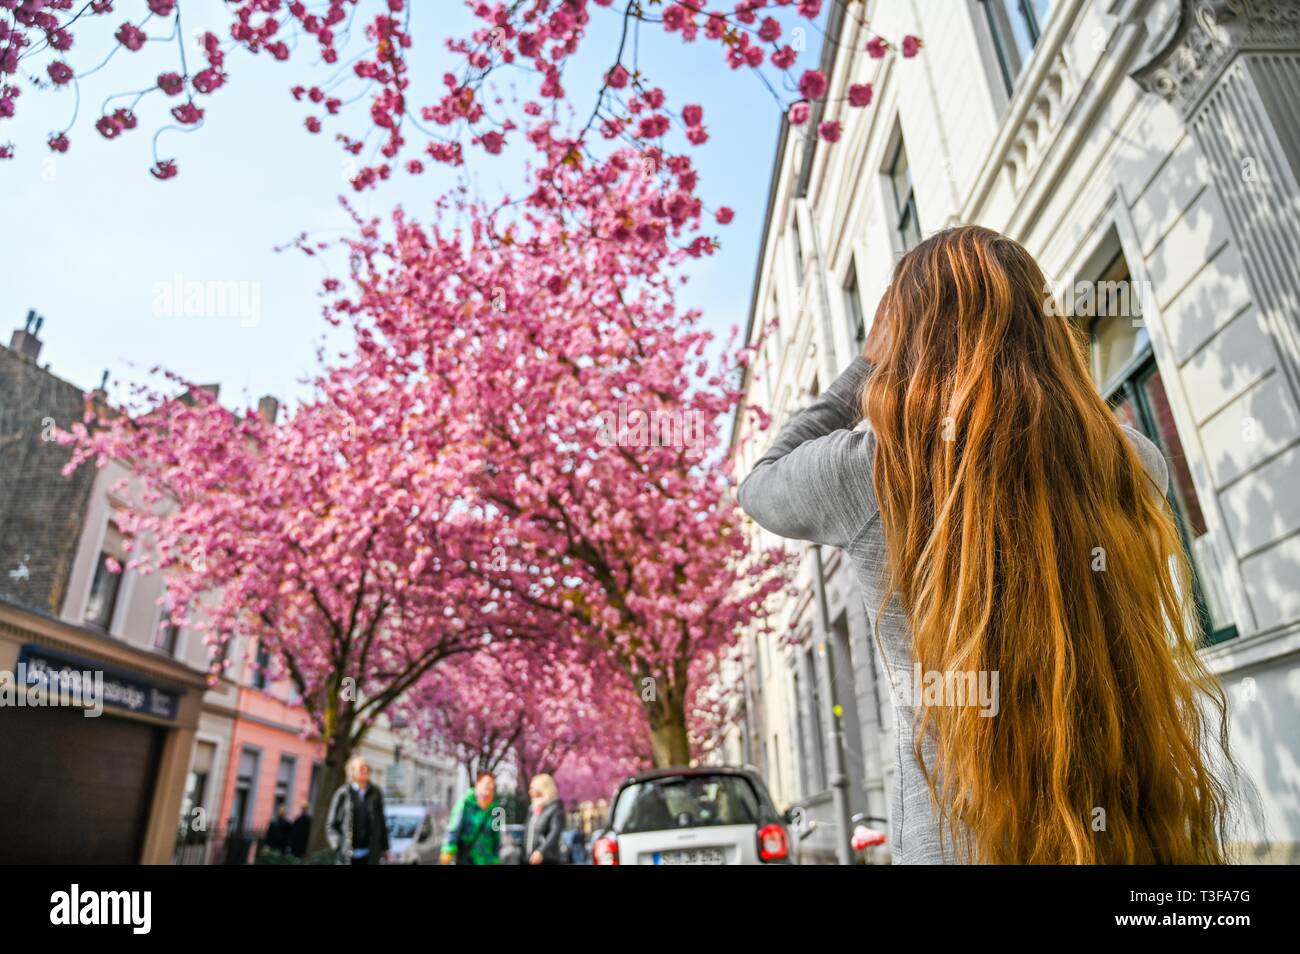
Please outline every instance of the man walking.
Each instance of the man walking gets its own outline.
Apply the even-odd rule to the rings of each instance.
[[[349,781],[339,788],[332,798],[328,814],[327,833],[331,848],[338,854],[338,864],[364,865],[381,863],[389,847],[389,842],[381,791],[369,784],[370,768],[364,757],[358,756],[349,761],[347,769]]]

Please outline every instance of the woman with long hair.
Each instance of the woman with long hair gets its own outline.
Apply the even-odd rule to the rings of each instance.
[[[890,840],[895,863],[1215,863],[1224,862],[1231,770],[1225,698],[1196,653],[1202,637],[1187,560],[1166,496],[1169,472],[1160,451],[1140,433],[1121,425],[1091,384],[1082,332],[1048,303],[1048,284],[1034,259],[1015,241],[979,226],[940,231],[902,257],[879,307],[864,352],[812,405],[792,418],[740,487],[740,505],[761,525],[779,535],[843,547],[850,555],[893,689],[898,745]]]
[[[530,781],[528,791],[530,801],[529,812],[525,834],[524,863],[531,865],[551,865],[563,863],[563,838],[566,822],[563,803],[560,799],[556,782],[552,776],[546,773],[535,775]]]

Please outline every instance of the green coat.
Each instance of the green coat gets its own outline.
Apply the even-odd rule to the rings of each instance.
[[[451,855],[457,864],[492,865],[500,863],[500,832],[493,822],[493,813],[498,803],[494,800],[485,808],[478,804],[472,788],[452,811],[442,851]],[[462,858],[462,852],[468,853]]]

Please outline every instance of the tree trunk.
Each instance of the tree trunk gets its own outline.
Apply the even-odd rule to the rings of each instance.
[[[329,847],[326,833],[328,810],[334,793],[346,780],[347,764],[355,750],[350,731],[340,731],[326,741],[326,754],[312,809],[312,824],[308,847],[308,857]]]
[[[657,768],[689,765],[690,755],[684,703],[672,695],[666,694],[653,707],[649,713],[650,721],[653,764]]]

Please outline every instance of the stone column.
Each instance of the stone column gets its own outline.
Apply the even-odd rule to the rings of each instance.
[[[1153,37],[1144,63],[1130,74],[1144,90],[1165,100],[1181,113],[1207,162],[1212,182],[1222,199],[1255,302],[1276,342],[1292,395],[1300,402],[1300,0],[1167,0],[1163,3],[1136,2],[1137,17],[1145,16]]]

